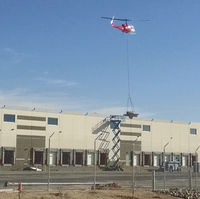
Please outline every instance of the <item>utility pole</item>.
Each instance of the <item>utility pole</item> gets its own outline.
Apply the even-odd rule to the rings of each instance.
[[[132,199],[134,196],[134,187],[135,189],[134,183],[135,185],[134,176],[134,150],[135,142],[138,140],[139,136],[133,141],[132,150]]]
[[[48,150],[48,193],[50,190],[50,156],[51,144],[50,144],[52,136],[57,132],[53,132],[49,137],[49,141],[48,145],[49,143]],[[59,131],[59,133],[62,133],[62,131]]]
[[[165,156],[166,148],[169,144],[173,137],[170,137],[170,141],[165,144],[163,148],[163,170],[164,184],[164,191],[166,188],[166,175],[165,168],[166,170],[165,165],[166,167],[165,162]]]
[[[196,148],[195,153],[195,158],[196,156],[195,160],[196,158],[195,163],[195,189],[197,189],[197,173],[198,163],[197,158],[198,156],[197,151],[199,150],[200,146],[200,145]]]
[[[97,163],[96,156],[96,142],[99,138],[100,137],[102,136],[103,132],[97,136],[94,140],[94,191],[96,188],[96,165],[97,167],[96,161]]]

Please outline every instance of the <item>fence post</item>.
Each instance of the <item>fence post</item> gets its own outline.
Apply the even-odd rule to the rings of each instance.
[[[192,189],[192,175],[191,168],[189,168],[189,176],[188,174],[189,180],[189,189]]]
[[[163,179],[164,187],[164,191],[166,188],[166,177],[165,166],[164,164],[163,175]]]
[[[155,170],[153,170],[152,173],[152,190],[155,191]]]
[[[197,191],[197,172],[199,172],[198,163],[196,160],[195,165],[195,188]]]

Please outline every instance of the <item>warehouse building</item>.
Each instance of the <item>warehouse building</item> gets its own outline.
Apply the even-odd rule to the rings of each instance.
[[[106,118],[93,114],[85,114],[66,112],[58,113],[40,112],[35,110],[31,111],[10,109],[2,108],[0,112],[0,167],[8,167],[22,169],[29,166],[45,167],[49,161],[50,165],[61,166],[90,166],[94,165],[94,152],[96,151],[97,164],[101,166],[105,166],[111,163],[116,162],[122,166],[129,166],[133,164],[136,166],[158,167],[162,165],[164,161],[179,161],[183,167],[189,167],[193,165],[195,161],[199,161],[198,156],[200,144],[200,123],[189,123],[172,121],[150,120],[134,117],[131,119],[127,116],[111,116]],[[95,145],[97,150],[93,150]]]

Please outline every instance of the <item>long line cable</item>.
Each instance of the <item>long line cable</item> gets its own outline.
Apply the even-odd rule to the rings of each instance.
[[[130,106],[132,113],[134,108],[133,105],[132,98],[131,98],[130,83],[130,73],[129,58],[129,50],[128,35],[125,36],[127,36],[126,39],[126,57],[127,61],[126,59],[127,64],[126,62],[127,66],[127,80],[128,92],[127,107],[127,111],[129,111],[129,104]]]

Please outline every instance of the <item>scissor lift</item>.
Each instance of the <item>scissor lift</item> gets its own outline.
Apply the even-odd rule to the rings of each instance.
[[[124,120],[124,116],[116,115],[112,115],[109,117],[107,117],[95,126],[95,128],[93,128],[93,133],[98,134],[96,133],[100,133],[103,135],[99,136],[98,140],[101,141],[98,149],[101,150],[108,150],[110,154],[109,156],[111,157],[109,161],[109,167],[113,169],[117,169],[119,168],[120,152],[120,136],[119,138],[120,132],[120,122]],[[110,143],[109,138],[111,136],[113,136],[112,141],[111,143]],[[109,148],[109,144],[110,144],[113,144],[111,145]],[[110,126],[110,129],[107,128]],[[112,133],[110,131],[111,129]]]

